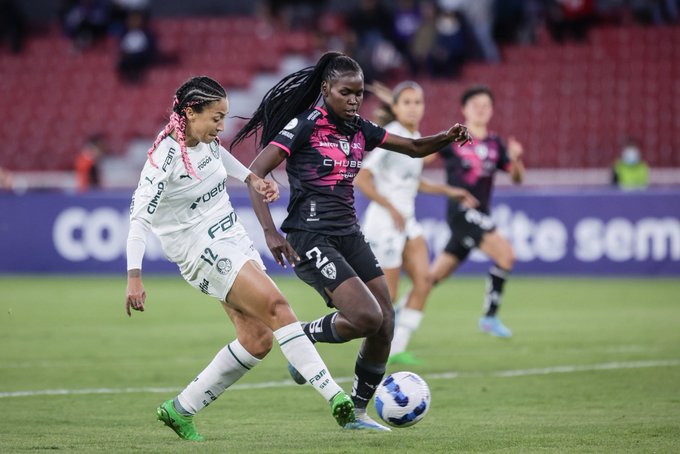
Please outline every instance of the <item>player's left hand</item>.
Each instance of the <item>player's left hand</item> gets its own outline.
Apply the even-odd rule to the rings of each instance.
[[[461,146],[467,143],[472,143],[472,138],[466,126],[458,123],[457,123],[447,131],[447,136],[451,137],[453,142],[457,143]]]
[[[508,156],[511,161],[516,161],[522,158],[524,150],[522,144],[514,137],[512,136],[508,138],[508,143],[507,148]]]
[[[279,199],[280,195],[279,191],[278,186],[274,180],[263,179],[256,177],[249,179],[249,184],[260,194],[264,196],[264,202],[269,203],[273,202]]]

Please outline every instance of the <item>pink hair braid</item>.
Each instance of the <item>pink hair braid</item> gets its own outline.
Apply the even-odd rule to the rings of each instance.
[[[197,174],[196,174],[190,161],[188,155],[185,142],[186,118],[182,116],[175,112],[173,112],[170,119],[174,126],[175,131],[177,135],[178,141],[180,145],[182,161],[188,173],[193,176],[200,180]]]

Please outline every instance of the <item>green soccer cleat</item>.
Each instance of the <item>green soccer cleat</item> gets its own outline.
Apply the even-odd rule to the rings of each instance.
[[[344,392],[340,391],[330,401],[333,416],[341,427],[343,427],[350,423],[354,423],[355,419],[354,404],[350,397]]]
[[[161,404],[157,409],[157,419],[161,421],[167,426],[174,430],[179,437],[185,440],[196,441],[203,441],[204,437],[197,432],[193,420],[193,416],[185,416],[178,413],[173,404],[173,400],[171,399]]]
[[[391,364],[414,365],[419,365],[423,363],[421,361],[413,355],[413,353],[407,351],[403,351],[403,352],[392,355],[388,358],[387,364]]]

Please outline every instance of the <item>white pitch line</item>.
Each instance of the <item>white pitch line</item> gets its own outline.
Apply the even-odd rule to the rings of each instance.
[[[507,378],[580,372],[646,368],[655,367],[675,367],[680,366],[680,359],[670,359],[668,360],[658,360],[615,362],[586,365],[569,365],[527,369],[483,372],[451,372],[423,374],[423,378],[427,380],[450,380],[458,378],[487,377]],[[43,396],[73,395],[114,394],[139,393],[156,393],[167,394],[179,392],[182,388],[164,387],[130,387],[126,388],[96,388],[74,389],[60,389],[4,392],[0,392],[0,398]],[[298,386],[291,380],[282,380],[248,384],[236,384],[230,388],[237,390],[246,390]],[[335,378],[338,383],[352,382],[353,378],[347,377]]]

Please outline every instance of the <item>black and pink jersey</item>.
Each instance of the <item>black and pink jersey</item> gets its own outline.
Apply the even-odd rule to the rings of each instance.
[[[491,196],[493,191],[494,176],[497,169],[508,171],[510,160],[507,154],[505,146],[497,135],[491,134],[484,139],[475,139],[472,144],[468,143],[462,146],[451,144],[439,152],[444,161],[447,175],[447,183],[452,186],[466,188],[472,195],[478,199],[480,204],[478,210],[488,214]],[[460,209],[459,202],[449,198],[449,214],[453,214]]]
[[[288,155],[286,166],[290,188],[290,200],[288,206],[288,215],[280,228],[285,232],[296,230],[316,232],[331,235],[347,235],[360,230],[354,204],[354,194],[353,181],[360,169],[365,153],[383,144],[387,137],[387,133],[384,129],[358,116],[356,132],[352,135],[345,135],[341,133],[323,108],[318,107],[306,111],[291,120],[270,143],[283,149]]]

